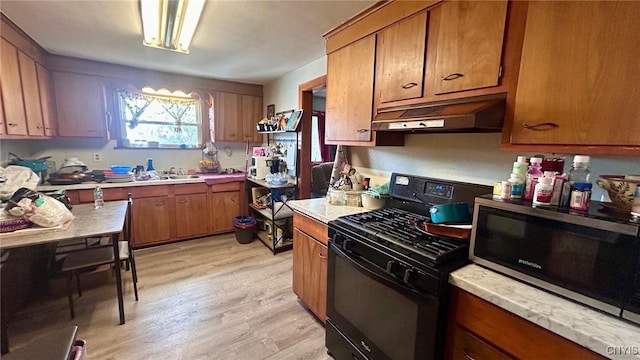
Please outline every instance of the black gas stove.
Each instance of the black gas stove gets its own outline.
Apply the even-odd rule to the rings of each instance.
[[[389,205],[382,209],[341,217],[329,223],[329,234],[327,306],[327,348],[336,359],[442,359],[446,322],[449,273],[468,262],[468,241],[425,233],[423,224],[430,220],[429,210],[432,205],[465,202],[472,212],[475,197],[491,192],[492,187],[395,173],[391,175]]]

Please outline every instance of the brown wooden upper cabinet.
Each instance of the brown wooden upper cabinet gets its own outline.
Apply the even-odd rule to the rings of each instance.
[[[2,100],[6,122],[6,135],[28,135],[27,120],[24,108],[24,101],[22,93],[22,84],[20,74],[18,55],[18,50],[12,45],[4,39],[0,39],[1,43],[0,55],[1,59],[0,64],[0,84],[2,91]]]
[[[243,142],[247,141],[256,142],[262,142],[262,137],[257,132],[256,124],[262,119],[262,97],[224,92],[216,92],[214,96],[214,140],[226,142]]]
[[[55,102],[50,72],[39,64],[36,64],[37,69],[38,85],[40,95],[42,114],[44,129],[44,136],[55,136],[57,132],[56,128],[57,124],[55,109]]]
[[[640,47],[636,46],[640,32],[640,22],[636,16],[640,11],[640,2],[531,2],[528,9],[522,57],[515,104],[514,122],[510,137],[513,144],[638,145],[640,141],[640,89],[638,85],[640,73]]]
[[[376,85],[376,95],[380,103],[385,103],[423,97],[423,89],[427,20],[427,12],[423,11],[388,27],[379,32],[377,36],[375,87]]]
[[[336,141],[356,141],[369,142],[372,138],[371,126],[373,101],[374,66],[376,38],[375,34],[366,37],[329,54],[327,58],[327,82],[326,115],[327,120],[325,132],[325,140],[329,143]]]
[[[105,138],[107,135],[105,93],[103,78],[96,76],[63,72],[53,72],[53,79],[56,101],[59,136],[68,137]]]
[[[435,64],[431,85],[435,94],[442,94],[496,86],[498,85],[501,74],[501,60],[507,13],[507,0],[501,1],[446,1],[431,10],[433,16],[429,28],[429,38],[436,43]]]

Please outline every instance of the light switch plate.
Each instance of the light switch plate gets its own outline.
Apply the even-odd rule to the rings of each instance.
[[[93,156],[93,161],[96,162],[101,162],[102,160],[102,154],[100,153],[94,153]]]

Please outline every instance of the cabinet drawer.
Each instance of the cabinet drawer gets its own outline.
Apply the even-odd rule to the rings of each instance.
[[[103,196],[105,201],[126,200],[128,194],[125,188],[102,188],[103,192]],[[94,202],[93,188],[90,190],[79,190],[78,195],[79,203],[90,203]]]
[[[453,359],[458,359],[462,360],[469,359],[498,360],[506,360],[513,359],[494,347],[480,339],[458,326],[456,326],[453,351]]]
[[[217,184],[211,185],[211,192],[222,192],[235,191],[239,191],[240,189],[240,182],[228,182],[230,183]]]
[[[186,184],[172,185],[172,192],[176,195],[187,194],[206,193],[208,186],[204,183],[196,183],[194,184]]]
[[[158,196],[169,196],[169,186],[161,186],[156,185],[152,186],[142,186],[129,188],[133,198],[142,198]]]
[[[294,213],[293,223],[294,227],[305,233],[315,239],[321,243],[326,246],[328,245],[328,229],[327,225],[317,221],[309,217],[298,212]]]

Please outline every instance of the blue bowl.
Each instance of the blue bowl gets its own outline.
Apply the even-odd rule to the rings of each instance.
[[[131,172],[132,167],[131,166],[115,165],[111,165],[110,168],[114,174],[127,174]]]

